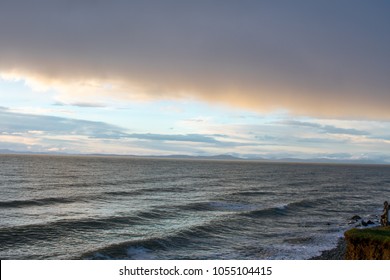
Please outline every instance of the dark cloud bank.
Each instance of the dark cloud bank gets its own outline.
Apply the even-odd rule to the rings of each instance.
[[[126,85],[135,85],[142,89],[142,94],[154,98],[176,98],[190,95],[209,102],[220,102],[262,111],[284,108],[296,113],[318,116],[389,119],[390,89],[390,16],[390,1],[301,1],[233,1],[227,0],[201,1],[127,1],[121,0],[113,1],[39,0],[33,1],[7,0],[0,3],[0,72],[13,71],[66,82],[88,79],[117,80]],[[124,90],[121,97],[132,98],[131,93]]]

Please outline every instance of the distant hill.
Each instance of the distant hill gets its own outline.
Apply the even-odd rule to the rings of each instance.
[[[339,159],[319,158],[304,159],[294,158],[282,158],[277,160],[278,161],[283,162],[310,163],[324,163],[345,164],[390,164],[386,162],[378,160],[362,159],[355,159],[357,160],[349,159]]]
[[[161,156],[157,156],[151,155],[153,156],[142,156],[140,157],[157,158],[162,158],[181,159],[192,159],[211,160],[245,160],[245,159],[238,157],[237,157],[230,155],[224,155],[204,156],[200,156],[180,155],[171,155]]]
[[[20,151],[15,151],[8,149],[0,149],[0,154],[8,154],[49,155],[60,155],[67,156],[76,155],[81,156],[124,157],[141,158],[145,158],[178,159],[201,160],[215,160],[236,161],[234,160],[243,161],[275,162],[300,163],[308,163],[351,164],[390,164],[390,163],[382,160],[358,159],[354,160],[346,159],[316,158],[305,159],[295,158],[268,158],[258,157],[251,155],[251,157],[245,157],[235,156],[227,154],[204,156],[180,155],[130,155],[108,154],[101,154],[97,153],[93,154],[72,154],[56,152],[42,152]]]

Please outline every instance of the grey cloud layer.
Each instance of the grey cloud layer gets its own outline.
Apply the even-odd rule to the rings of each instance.
[[[204,100],[227,103],[262,110],[284,108],[298,113],[327,116],[389,118],[390,90],[390,57],[388,53],[390,46],[390,3],[386,1],[311,1],[307,0],[289,1],[221,1],[154,1],[150,0],[134,1],[81,1],[39,0],[35,1],[5,0],[0,3],[0,71],[19,70],[55,79],[80,79],[84,78],[117,79],[140,86],[149,97],[178,97],[185,92]]]
[[[225,137],[221,135],[181,134],[174,134],[128,133],[119,127],[102,122],[98,122],[59,117],[25,114],[10,112],[5,107],[0,107],[0,134],[10,134],[27,133],[36,131],[51,135],[66,135],[85,136],[99,139],[134,139],[158,141],[192,142],[225,146],[231,146],[235,143],[218,141],[213,137]],[[55,140],[59,142],[60,140]]]
[[[15,113],[4,108],[0,108],[0,133],[25,133],[31,131],[43,131],[55,135],[81,135],[92,136],[101,134],[118,136],[124,134],[118,127],[101,122],[96,122],[59,117],[38,115]]]
[[[336,134],[357,135],[368,135],[368,132],[360,130],[349,128],[343,128],[337,127],[330,125],[323,125],[316,123],[307,122],[295,121],[286,121],[281,124],[284,124],[290,126],[306,127],[313,128],[325,133],[332,134]]]

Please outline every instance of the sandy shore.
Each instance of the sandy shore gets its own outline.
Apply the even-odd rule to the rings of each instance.
[[[344,238],[340,238],[336,247],[330,250],[323,251],[321,254],[321,255],[311,258],[311,260],[342,260],[346,259],[344,258],[346,250],[346,242]]]

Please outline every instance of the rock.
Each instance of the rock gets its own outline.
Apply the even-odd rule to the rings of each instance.
[[[369,220],[367,221],[367,225],[371,225],[375,224],[373,221]]]
[[[351,220],[355,220],[356,221],[361,219],[361,217],[357,215],[354,215],[351,219]]]
[[[361,224],[366,227],[368,224],[368,223],[363,220],[362,220]]]

